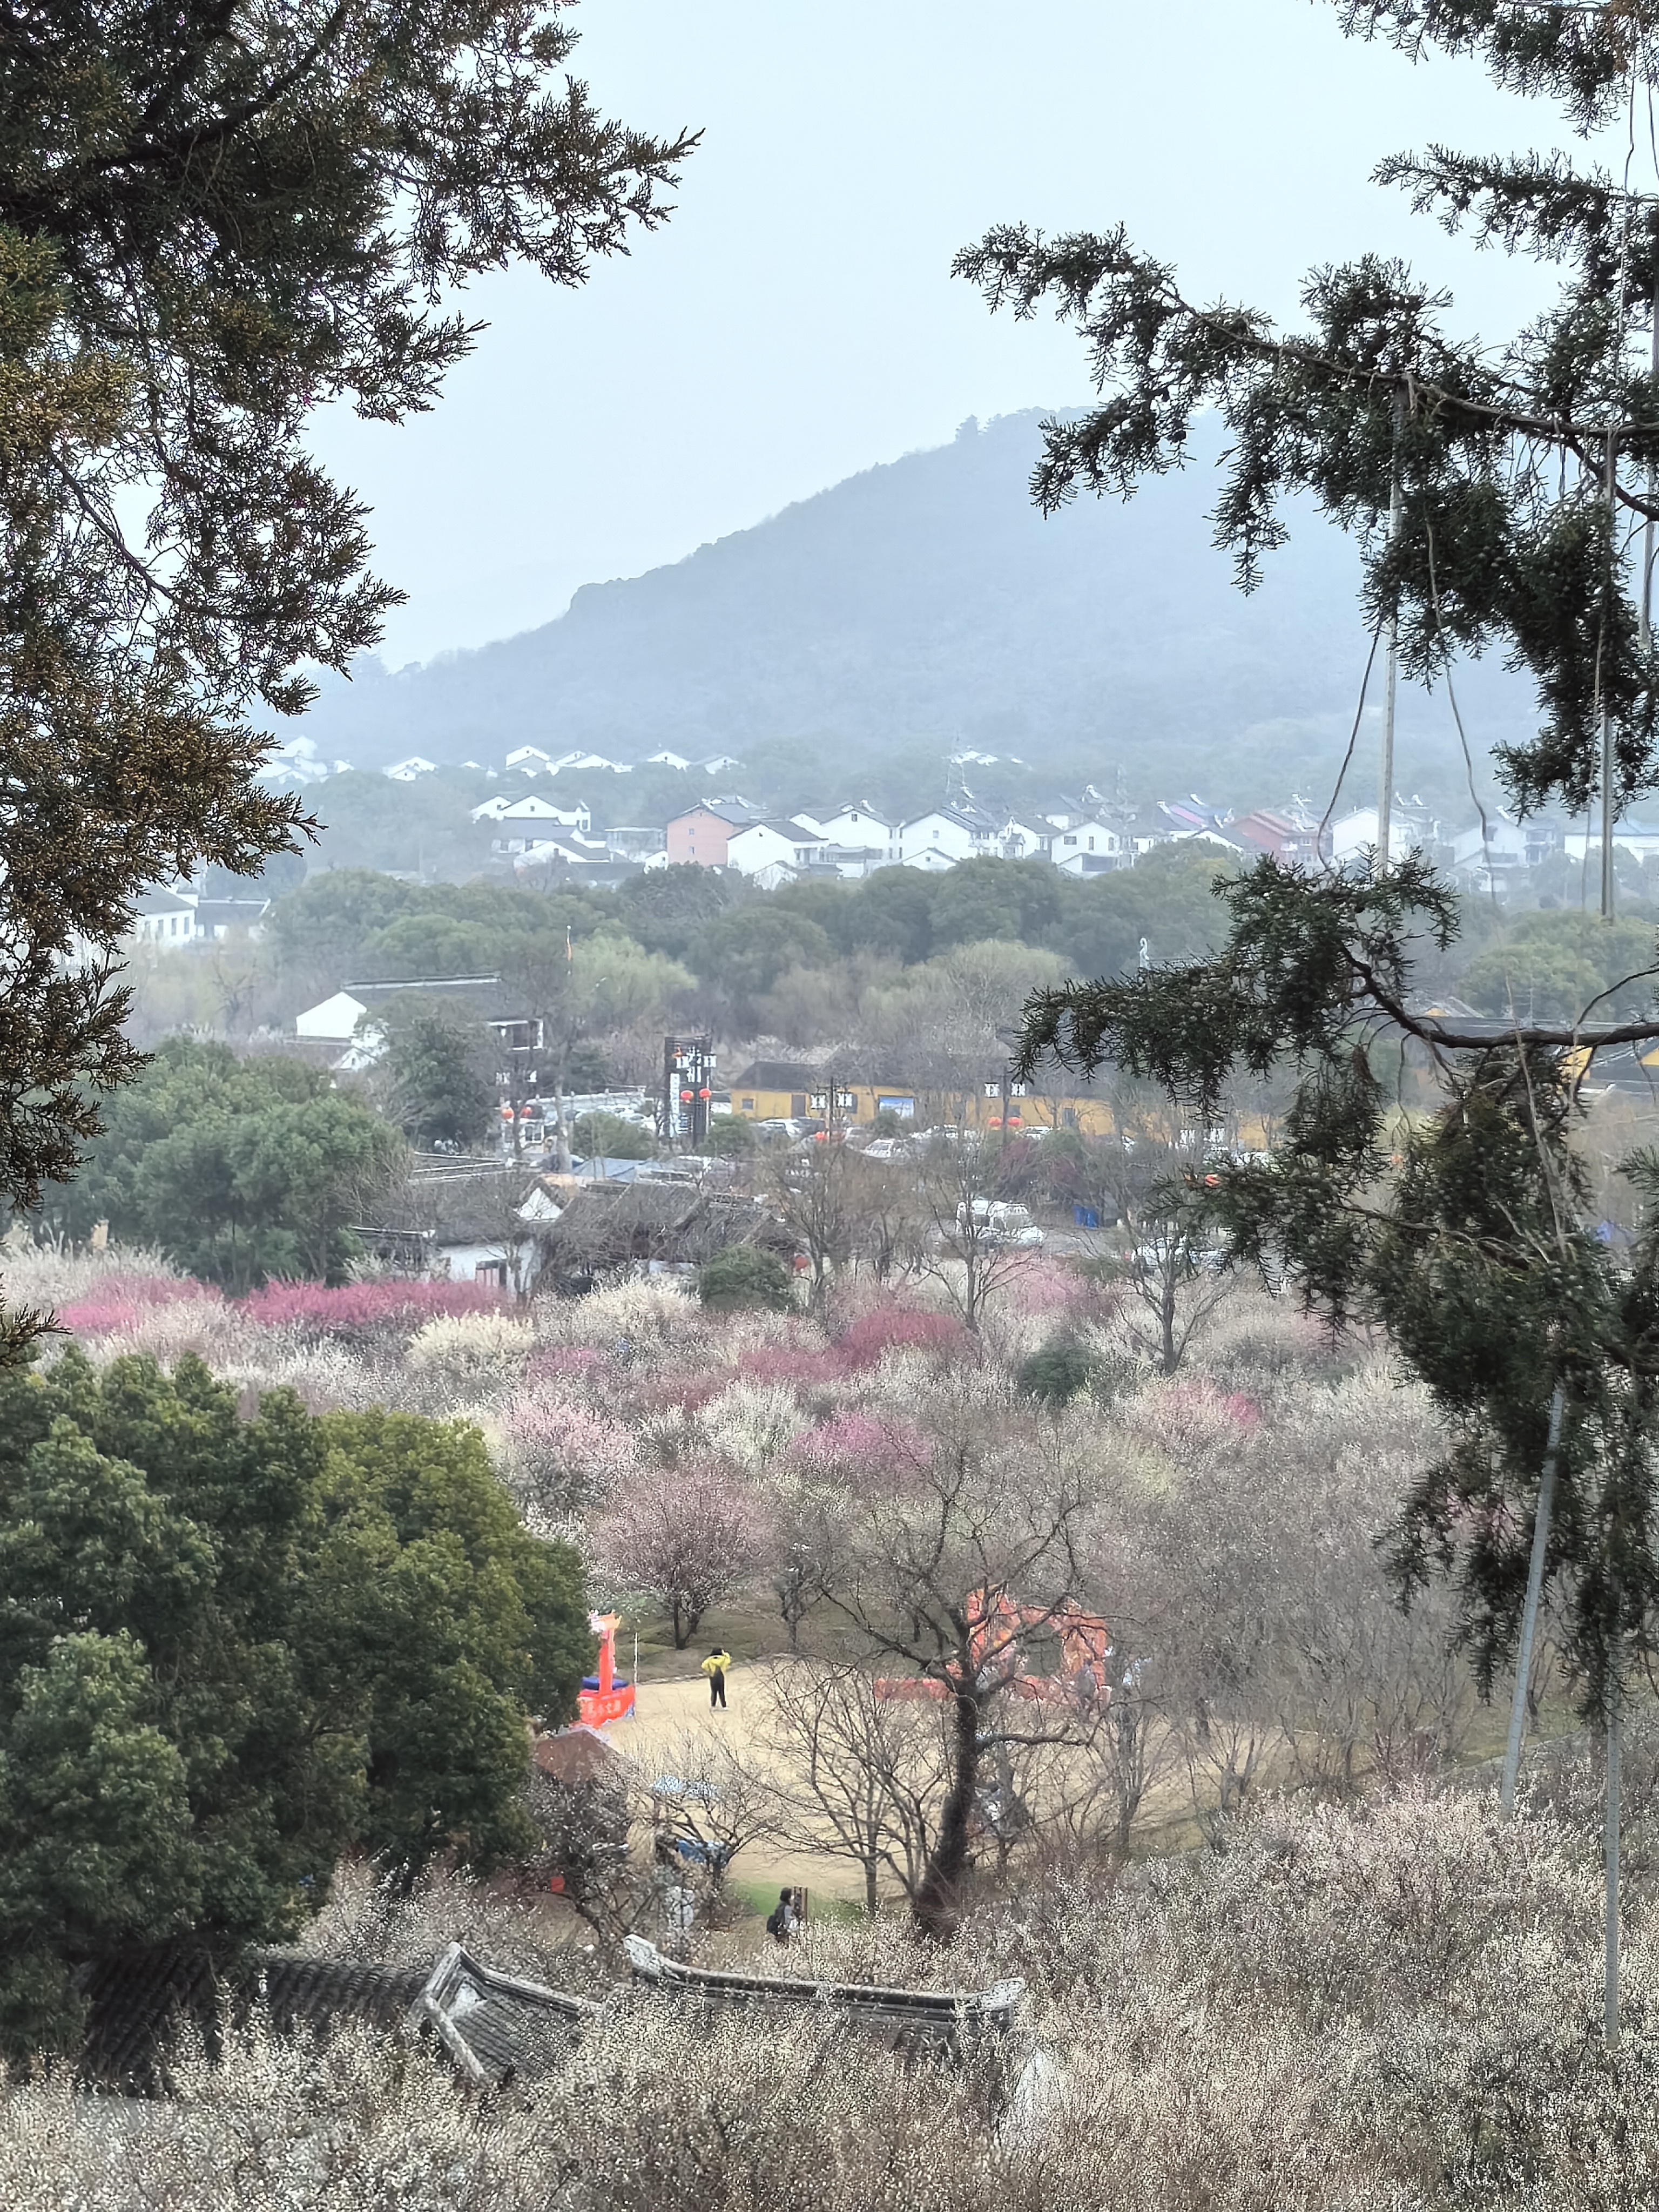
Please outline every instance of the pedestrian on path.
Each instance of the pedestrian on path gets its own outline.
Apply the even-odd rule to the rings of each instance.
[[[780,1943],[787,1942],[798,1924],[798,1915],[795,1909],[795,1893],[792,1887],[783,1887],[780,1893],[779,1902],[765,1922],[766,1932]]]
[[[710,1709],[726,1710],[726,1673],[732,1663],[731,1655],[722,1647],[716,1646],[702,1663],[702,1671],[708,1677],[710,1687]]]

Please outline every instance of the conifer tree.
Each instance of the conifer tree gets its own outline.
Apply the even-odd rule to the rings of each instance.
[[[300,714],[313,695],[312,664],[343,670],[375,640],[396,592],[368,574],[365,510],[307,450],[307,418],[330,403],[387,422],[428,408],[478,332],[456,304],[471,277],[518,259],[564,284],[665,216],[664,195],[691,138],[655,139],[606,120],[563,68],[575,41],[558,0],[46,0],[0,7],[0,1196],[29,1207],[97,1128],[96,1096],[132,1072],[115,949],[145,884],[207,864],[251,871],[302,828],[298,801],[260,786],[273,717]]]
[[[1190,302],[1170,268],[1134,247],[1122,229],[1048,240],[1018,225],[994,230],[956,264],[999,307],[1028,317],[1047,301],[1084,336],[1100,404],[1075,420],[1049,422],[1032,489],[1048,512],[1086,489],[1130,495],[1142,477],[1183,465],[1200,412],[1215,410],[1230,435],[1215,530],[1248,589],[1285,533],[1283,503],[1300,493],[1358,539],[1373,649],[1386,630],[1408,673],[1447,684],[1458,652],[1498,649],[1534,678],[1540,726],[1497,755],[1499,775],[1522,814],[1553,800],[1601,823],[1604,915],[1613,912],[1612,824],[1659,776],[1659,668],[1651,631],[1653,526],[1659,503],[1659,191],[1632,189],[1637,144],[1650,145],[1659,14],[1652,0],[1336,0],[1346,33],[1482,58],[1500,84],[1557,101],[1580,137],[1621,121],[1632,160],[1626,179],[1559,156],[1473,157],[1437,147],[1382,165],[1425,214],[1565,270],[1554,305],[1498,348],[1455,335],[1449,299],[1377,255],[1313,272],[1303,289],[1308,326],[1285,333],[1249,307]],[[1625,1683],[1659,1639],[1659,1234],[1653,1219],[1622,1258],[1595,1235],[1573,1139],[1581,1080],[1596,1051],[1659,1036],[1659,1018],[1511,1025],[1504,1036],[1421,1012],[1413,981],[1418,952],[1456,934],[1456,898],[1417,855],[1357,878],[1261,864],[1218,890],[1231,908],[1228,942],[1206,961],[1035,994],[1022,1058],[1151,1075],[1209,1122],[1234,1078],[1289,1073],[1295,1091],[1281,1139],[1267,1162],[1214,1163],[1194,1194],[1244,1257],[1297,1279],[1310,1306],[1380,1322],[1438,1403],[1450,1448],[1402,1504],[1394,1557],[1405,1594],[1435,1570],[1454,1575],[1483,1681],[1515,1657],[1537,1582],[1557,1581],[1566,1602],[1568,1656],[1607,1743],[1607,2039],[1618,2036],[1618,1719]],[[1394,1070],[1413,1057],[1440,1088],[1433,1115],[1405,1115]],[[1659,1195],[1659,1158],[1626,1164],[1645,1200]]]

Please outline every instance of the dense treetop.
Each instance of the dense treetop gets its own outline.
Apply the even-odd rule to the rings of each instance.
[[[571,1553],[525,1534],[473,1429],[384,1412],[311,1417],[291,1392],[267,1390],[252,1420],[239,1417],[236,1395],[188,1357],[167,1376],[150,1359],[118,1359],[100,1374],[72,1347],[50,1368],[0,1378],[0,2050],[24,2054],[73,2041],[75,1967],[115,1950],[183,1941],[223,1961],[246,1942],[288,1940],[324,1899],[338,1856],[355,1844],[408,1870],[451,1849],[485,1863],[527,1840],[517,1796],[527,1765],[526,1712],[568,1719],[590,1648],[579,1564]]]
[[[96,1129],[97,1097],[135,1066],[109,962],[139,890],[204,862],[243,870],[295,840],[301,808],[256,780],[270,738],[262,718],[304,708],[314,665],[341,668],[374,638],[393,591],[368,574],[364,512],[310,458],[306,418],[330,402],[390,422],[432,404],[445,372],[474,342],[455,297],[470,276],[521,258],[563,283],[663,215],[663,194],[690,140],[656,141],[605,120],[562,68],[574,44],[561,7],[477,0],[272,4],[270,0],[142,0],[106,8],[59,4],[8,11],[0,46],[0,362],[7,432],[0,454],[0,822],[6,845],[0,995],[7,1048],[0,1069],[0,1188],[29,1205]]]
[[[338,1283],[358,1250],[349,1225],[362,1219],[403,1165],[405,1147],[399,1134],[359,1099],[335,1090],[326,1074],[280,1054],[240,1060],[227,1046],[168,1038],[136,1082],[114,1098],[82,1173],[55,1208],[70,1235],[83,1239],[100,1218],[118,1241],[155,1247],[199,1276],[240,1293],[276,1275]]]

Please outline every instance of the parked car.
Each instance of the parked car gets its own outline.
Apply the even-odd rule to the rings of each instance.
[[[958,1204],[955,1221],[959,1236],[967,1234],[971,1224],[983,1243],[1024,1249],[1038,1249],[1044,1243],[1044,1234],[1024,1206],[1012,1202],[981,1198]]]
[[[915,1148],[915,1140],[908,1138],[884,1137],[872,1139],[862,1147],[863,1158],[879,1162],[890,1163],[913,1157]]]

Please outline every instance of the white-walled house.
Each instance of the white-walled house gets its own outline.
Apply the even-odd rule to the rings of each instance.
[[[591,809],[582,801],[563,809],[540,794],[530,793],[514,798],[498,793],[471,811],[473,821],[529,823],[586,834],[592,828]]]
[[[761,821],[736,830],[726,843],[725,866],[757,881],[764,888],[771,888],[823,859],[826,842],[820,832],[802,821]]]
[[[904,865],[949,866],[972,857],[1047,858],[1049,833],[1039,817],[1030,819],[991,814],[974,805],[943,806],[902,823],[893,835],[897,860]]]
[[[662,749],[648,757],[644,764],[653,766],[659,765],[680,771],[687,770],[691,765],[690,760],[668,749]]]
[[[1330,855],[1339,869],[1376,848],[1378,842],[1379,810],[1375,804],[1352,810],[1330,826]],[[1421,827],[1401,813],[1391,811],[1389,830],[1390,857],[1396,860],[1409,851],[1419,849],[1425,842]]]
[[[1133,848],[1124,835],[1096,818],[1064,817],[1051,823],[1047,854],[1053,864],[1068,872],[1081,875],[1106,872],[1133,862]]]
[[[954,865],[981,850],[975,818],[955,808],[939,808],[899,824],[894,837],[899,862],[933,869]]]
[[[526,745],[516,749],[506,757],[503,768],[509,771],[515,770],[529,775],[535,775],[550,769],[553,764],[551,757],[538,747]]]
[[[404,782],[412,782],[422,776],[435,773],[437,764],[421,757],[415,756],[386,768],[383,773],[390,779]]]
[[[1034,826],[1032,822],[1016,817],[1008,817],[994,834],[988,850],[1004,859],[1044,858],[1048,856],[1050,838],[1047,824]]]
[[[234,929],[257,938],[270,901],[262,897],[205,898],[188,878],[167,888],[155,887],[140,895],[133,902],[133,921],[125,937],[129,945],[152,945],[170,949],[225,939]]]
[[[313,1007],[303,1011],[295,1016],[295,1033],[299,1037],[325,1042],[348,1042],[354,1038],[357,1024],[368,1010],[366,1003],[343,989]]]
[[[895,823],[862,801],[857,805],[844,805],[817,824],[826,843],[854,852],[861,850],[871,855],[871,866],[893,862],[897,859]]]
[[[195,900],[173,890],[157,890],[143,893],[134,902],[134,921],[127,934],[130,941],[171,945],[191,942],[198,933]]]
[[[631,765],[620,763],[592,752],[573,751],[549,763],[548,773],[554,775],[568,769],[579,771],[604,771],[621,775],[633,772]]]
[[[495,851],[516,857],[516,866],[526,868],[550,862],[588,865],[611,862],[617,859],[605,838],[586,836],[574,830],[554,836],[537,829],[524,836],[495,840]]]
[[[1614,823],[1613,845],[1626,849],[1638,861],[1659,854],[1659,826],[1627,818]],[[1583,827],[1567,830],[1560,838],[1560,848],[1569,859],[1578,861],[1583,860],[1587,833]],[[1589,834],[1590,843],[1598,853],[1601,836],[1598,823]],[[1457,841],[1460,850],[1464,841]]]
[[[1474,875],[1484,887],[1489,878],[1506,878],[1521,876],[1533,858],[1542,856],[1535,843],[1536,833],[1499,811],[1489,811],[1485,827],[1477,822],[1452,840],[1453,862],[1456,871]],[[1577,840],[1579,858],[1583,855],[1583,833]],[[1615,843],[1625,842],[1615,832]]]

